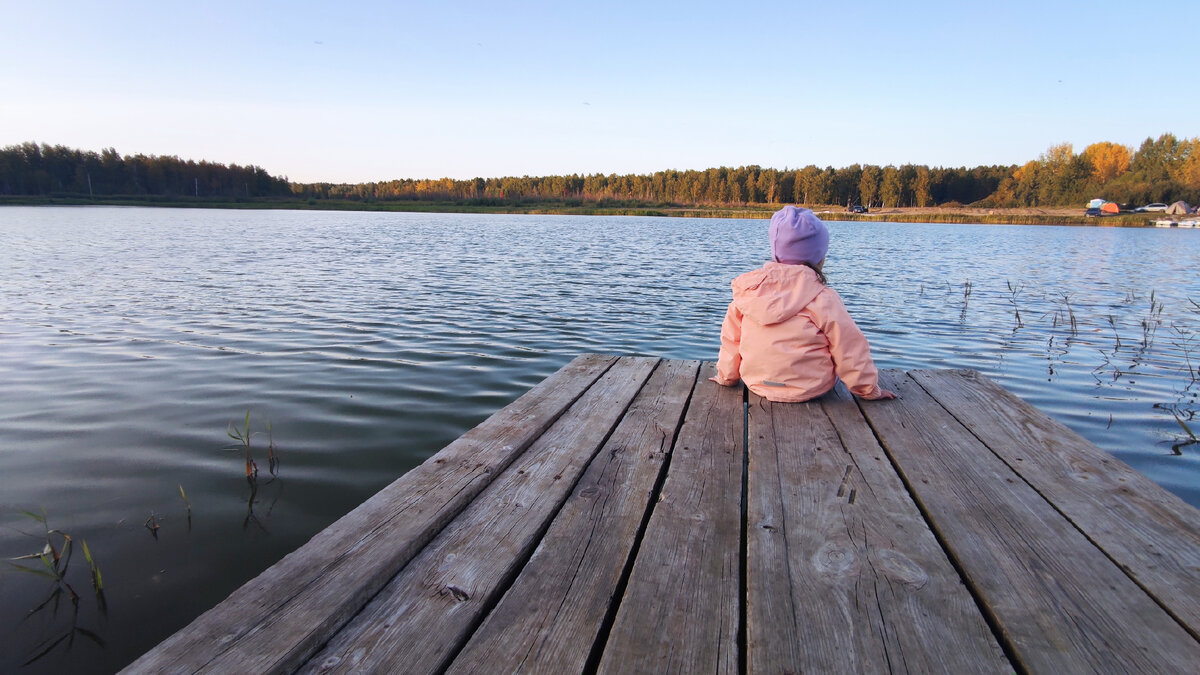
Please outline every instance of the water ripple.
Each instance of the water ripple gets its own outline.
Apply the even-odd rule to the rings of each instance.
[[[0,556],[28,554],[28,519],[18,511],[46,508],[53,525],[88,539],[113,571],[105,651],[84,645],[41,661],[28,671],[117,669],[342,514],[583,351],[713,360],[732,278],[767,259],[766,221],[575,217],[10,207],[0,210],[0,464]],[[1170,449],[1198,408],[1196,371],[1200,358],[1200,283],[1191,266],[1200,256],[1200,236],[1190,231],[869,223],[833,223],[828,276],[868,336],[882,368],[976,368],[1196,505],[1200,505],[1200,448]],[[269,437],[281,453],[279,475],[251,494],[227,426],[241,424],[250,411],[255,459],[265,479]],[[0,615],[16,646],[36,642],[36,628],[18,618],[41,600],[39,587],[0,584]],[[0,655],[0,670],[10,670],[21,656],[8,646]],[[160,525],[157,540],[142,525],[151,514]],[[190,526],[179,491],[182,485],[192,504]],[[84,607],[81,621],[101,622]]]

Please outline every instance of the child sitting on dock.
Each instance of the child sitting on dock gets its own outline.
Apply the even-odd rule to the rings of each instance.
[[[729,387],[741,380],[755,393],[771,401],[800,402],[815,398],[831,390],[839,377],[857,397],[870,400],[896,398],[894,393],[878,386],[878,372],[871,357],[868,342],[847,311],[839,295],[827,285],[822,271],[829,243],[829,230],[809,209],[786,206],[772,216],[769,232],[773,260],[759,269],[739,275],[732,281],[733,299],[728,308],[721,331],[721,343],[716,376],[711,380]]]

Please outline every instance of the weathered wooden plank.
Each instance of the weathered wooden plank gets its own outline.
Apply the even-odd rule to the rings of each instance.
[[[800,637],[806,629],[801,627],[797,600],[792,591],[793,576],[799,576],[790,567],[789,535],[791,511],[799,511],[799,504],[790,509],[785,504],[785,493],[790,497],[795,493],[802,471],[784,470],[802,452],[795,448],[816,446],[809,440],[786,436],[788,448],[781,458],[773,424],[774,405],[752,393],[748,393],[747,458],[747,533],[745,621],[748,672],[769,673],[802,673],[808,656],[825,653],[819,646],[814,652],[805,652],[808,645]],[[796,421],[810,413],[814,404],[798,404],[794,411]],[[845,626],[854,631],[854,625],[846,621]],[[781,433],[778,443],[785,443]]]
[[[898,393],[902,399],[884,405],[864,403],[862,409],[932,527],[991,618],[1007,648],[1020,665],[1033,672],[1190,672],[1200,660],[1200,646],[1184,629],[1070,523],[919,386],[901,372],[886,371],[880,384]]]
[[[840,384],[838,391],[806,404],[779,404],[750,395],[747,551],[747,654],[749,672],[955,672],[1003,672],[1011,669],[982,614],[919,512],[848,392]]]
[[[696,381],[699,361],[668,361],[658,367],[574,489],[528,564],[449,668],[450,673],[518,672],[559,674],[583,672],[616,591],[652,499],[654,489]]]
[[[743,395],[742,387],[721,387],[706,379],[715,373],[713,364],[705,364],[674,448],[660,499],[653,511],[599,665],[599,673],[737,672],[739,667],[738,638],[740,619],[741,518],[740,514],[744,452]]]
[[[975,371],[913,371],[910,375],[947,410],[1038,491],[1181,622],[1200,640],[1200,512],[1119,460]]]
[[[324,643],[413,556],[524,450],[615,362],[615,357],[586,355],[576,359],[314,537],[309,542],[237,590],[229,598],[129,666],[125,672],[280,672],[294,669]]]
[[[531,554],[546,526],[561,506],[580,475],[607,438],[656,365],[658,359],[622,357],[574,405],[421,552],[319,652],[301,668],[301,672],[436,672],[443,669]]]

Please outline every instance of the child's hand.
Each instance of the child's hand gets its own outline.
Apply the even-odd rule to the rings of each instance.
[[[723,381],[716,376],[708,378],[708,379],[722,386],[733,386],[738,381],[727,382]]]

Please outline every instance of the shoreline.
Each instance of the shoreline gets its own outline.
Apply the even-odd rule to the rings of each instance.
[[[115,197],[105,198],[0,196],[0,206],[120,206],[137,207],[352,211],[592,216],[622,216],[767,219],[781,206],[776,204],[756,204],[723,206],[616,203],[574,204],[553,202],[495,205],[437,202],[326,200],[247,200]],[[831,221],[937,223],[967,224],[1054,225],[1107,227],[1153,227],[1153,221],[1163,214],[1150,213],[1095,217],[1084,216],[1082,208],[1062,207],[977,208],[968,206],[904,207],[883,208],[867,213],[849,213],[839,206],[815,205],[809,207],[822,219]]]

